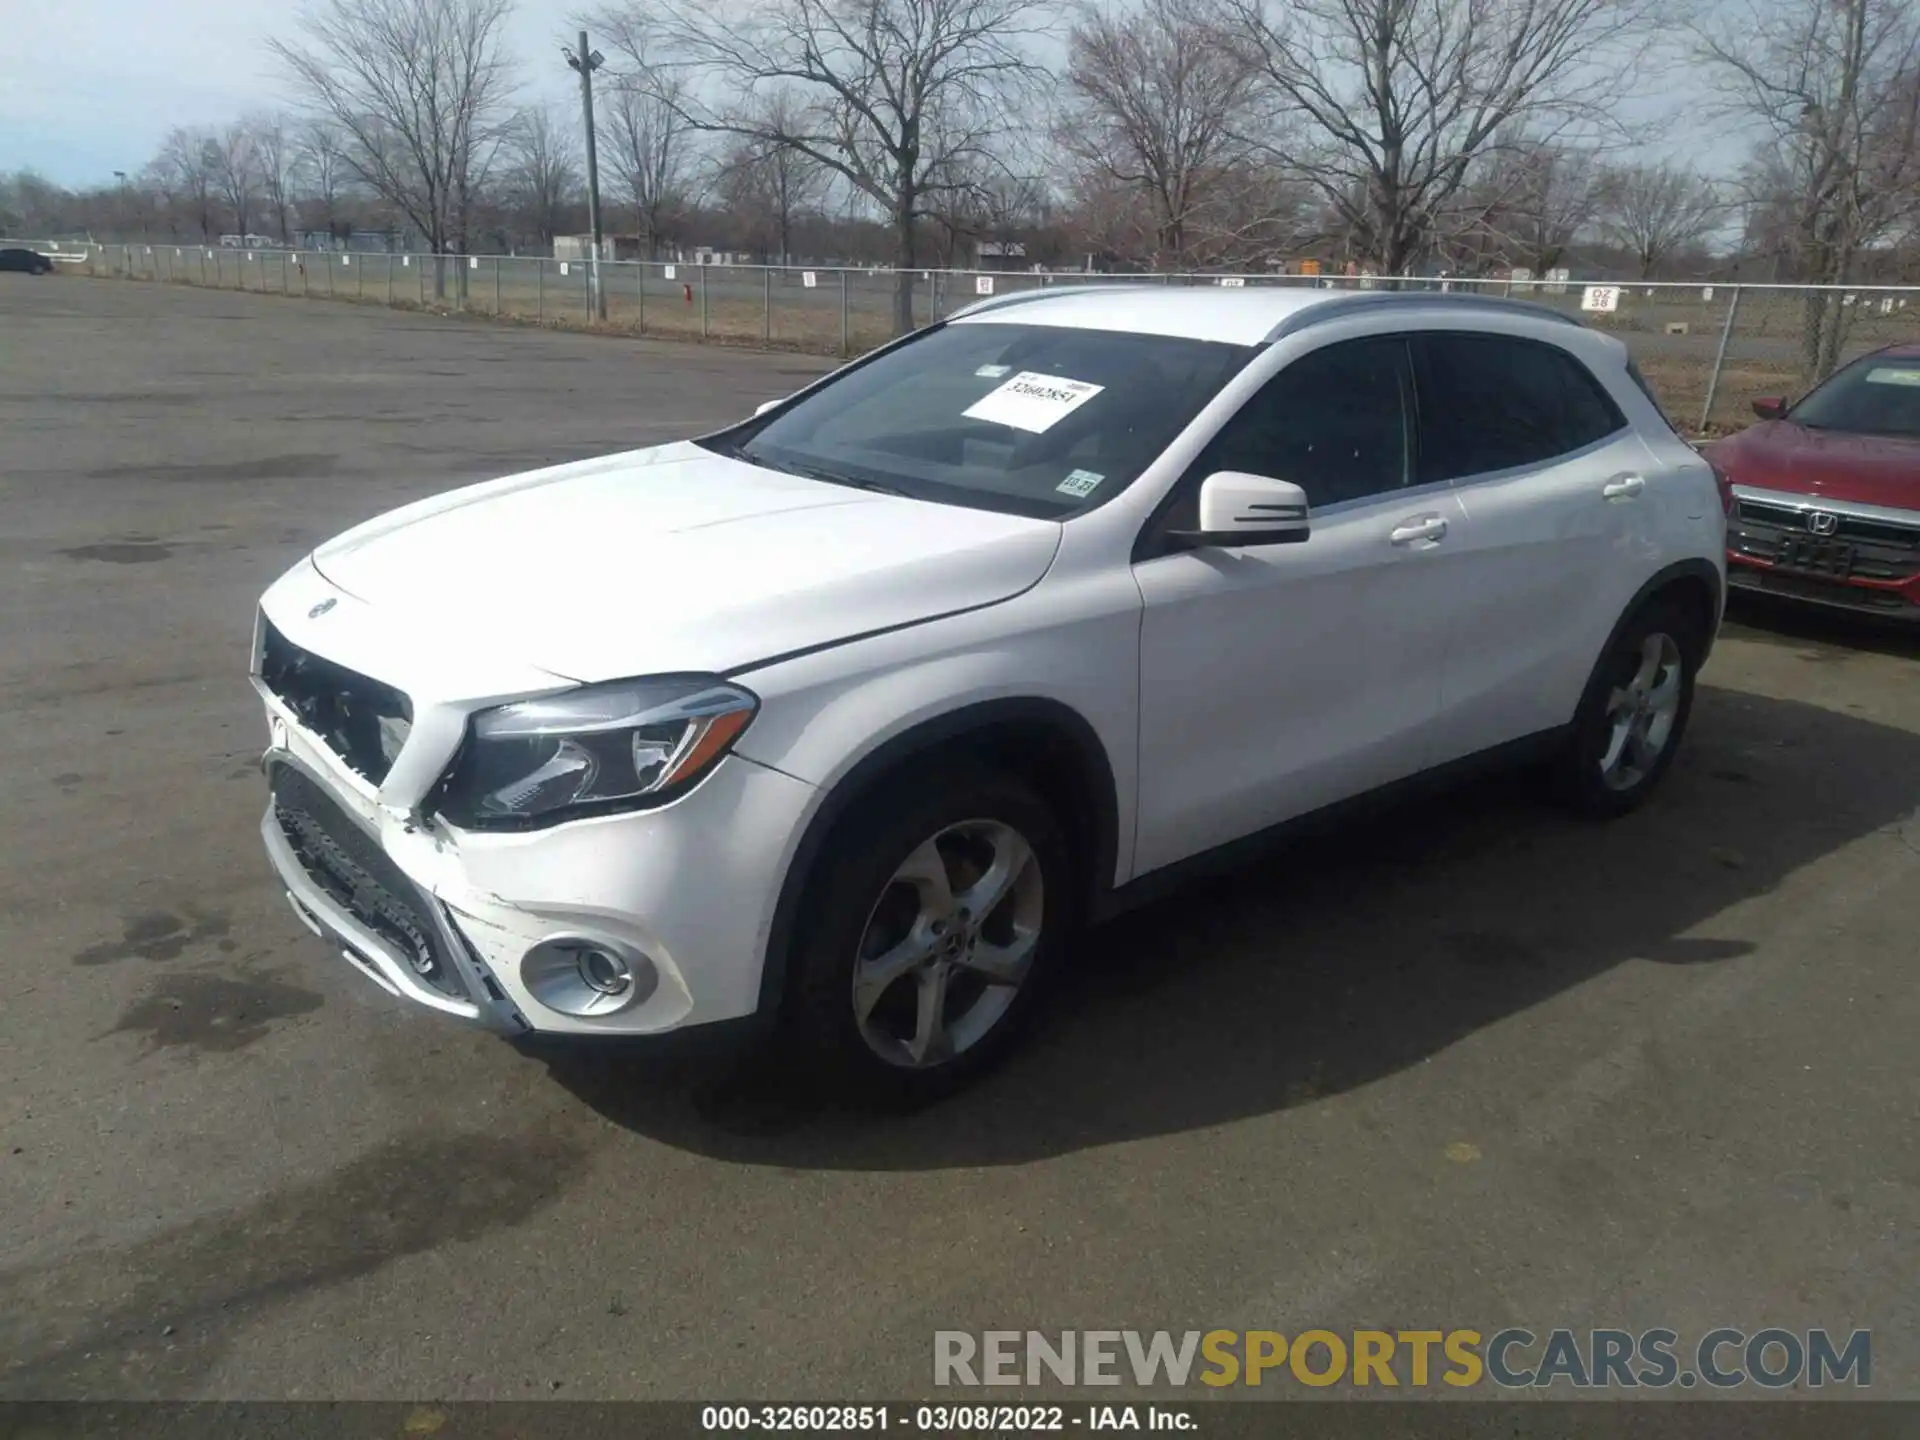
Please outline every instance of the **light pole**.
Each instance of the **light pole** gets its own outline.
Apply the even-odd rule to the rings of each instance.
[[[592,74],[605,63],[601,52],[589,50],[587,31],[578,32],[578,51],[562,48],[568,65],[580,75],[585,132],[585,144],[591,249],[589,261],[590,304],[594,317],[600,321],[606,318],[605,300],[600,268],[602,236],[598,190],[596,138],[593,109]]]
[[[127,172],[117,169],[114,174],[118,183],[119,214],[117,227],[124,235],[128,227],[129,198],[128,193],[128,179]]]

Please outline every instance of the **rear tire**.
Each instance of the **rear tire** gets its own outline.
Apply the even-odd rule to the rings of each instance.
[[[876,1104],[920,1103],[952,1092],[1003,1059],[1029,1022],[1078,916],[1071,856],[1058,823],[1046,804],[1023,783],[997,772],[968,768],[918,771],[891,779],[840,822],[807,884],[792,949],[785,1038],[798,1061],[850,1099]]]
[[[1638,808],[1654,790],[1672,762],[1690,716],[1698,669],[1706,646],[1690,608],[1672,599],[1654,598],[1620,630],[1589,681],[1566,746],[1554,764],[1554,777],[1561,799],[1575,812],[1597,819],[1615,818]]]

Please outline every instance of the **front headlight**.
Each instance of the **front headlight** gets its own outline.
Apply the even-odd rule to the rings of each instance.
[[[759,702],[751,692],[711,676],[677,675],[592,685],[551,697],[501,707],[476,715],[438,807],[451,822],[469,828],[521,828],[578,816],[660,805],[688,790],[721,759],[754,717]]]

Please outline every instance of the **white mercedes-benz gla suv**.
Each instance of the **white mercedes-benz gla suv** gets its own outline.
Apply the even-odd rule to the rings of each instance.
[[[1727,486],[1667,424],[1618,341],[1543,308],[1443,294],[1088,286],[990,300],[875,352],[733,427],[701,438],[486,482],[396,510],[319,547],[263,597],[252,668],[270,728],[264,844],[300,918],[394,996],[506,1032],[630,1038],[734,1021],[769,1023],[808,1065],[874,1091],[941,1091],[1004,1053],[1078,928],[1245,842],[1360,797],[1491,759],[1539,761],[1584,811],[1619,815],[1643,799],[1672,760],[1723,605]]]

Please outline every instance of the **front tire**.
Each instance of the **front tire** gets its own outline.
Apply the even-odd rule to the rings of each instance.
[[[1014,1046],[1037,1004],[1077,916],[1073,869],[1060,826],[1046,804],[1023,783],[993,772],[963,768],[896,777],[841,822],[808,884],[793,950],[787,1038],[807,1064],[852,1098],[882,1103],[919,1102],[952,1092],[997,1062]]]
[[[1640,610],[1618,634],[1589,682],[1566,747],[1555,766],[1560,795],[1576,812],[1596,818],[1612,818],[1631,812],[1644,802],[1670,767],[1689,719],[1704,645],[1697,622],[1686,606],[1658,598]]]

